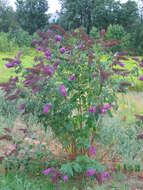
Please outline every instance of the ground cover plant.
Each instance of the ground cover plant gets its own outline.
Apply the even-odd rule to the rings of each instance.
[[[43,33],[39,31],[40,41],[34,39],[33,43],[39,52],[35,58],[35,62],[32,67],[25,67],[21,62],[22,51],[13,59],[4,59],[8,61],[5,66],[9,69],[14,69],[16,76],[10,78],[9,82],[1,84],[2,89],[4,89],[7,100],[15,101],[19,100],[22,102],[19,106],[19,110],[26,120],[32,115],[35,117],[37,122],[47,130],[47,128],[51,128],[52,132],[62,146],[64,151],[62,159],[55,159],[50,161],[48,165],[48,169],[44,170],[43,174],[51,176],[53,184],[56,184],[56,188],[60,190],[60,182],[62,179],[65,183],[70,179],[79,177],[81,188],[92,179],[96,179],[100,185],[111,176],[109,174],[101,163],[95,158],[96,154],[95,139],[98,128],[102,128],[102,123],[106,114],[112,116],[111,110],[117,109],[117,93],[126,90],[123,88],[129,85],[125,80],[123,75],[126,71],[116,68],[116,66],[123,67],[124,65],[120,60],[125,60],[124,53],[119,53],[113,57],[110,57],[104,61],[102,61],[102,57],[107,54],[105,50],[117,43],[116,40],[107,42],[105,39],[105,31],[101,30],[101,43],[104,49],[100,46],[81,29],[78,31],[73,31],[72,34],[66,32],[60,27],[55,25],[53,28],[54,30]],[[117,79],[113,75],[119,75],[123,76]]]

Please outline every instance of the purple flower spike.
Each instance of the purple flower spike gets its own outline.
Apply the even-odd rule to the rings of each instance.
[[[122,67],[126,66],[125,65],[125,64],[121,62],[118,64]]]
[[[51,78],[53,74],[53,70],[52,66],[48,66],[47,69],[47,73]]]
[[[40,90],[41,89],[37,86],[32,88],[32,93],[35,94],[39,92]]]
[[[68,181],[68,176],[66,175],[63,176],[63,181],[66,182]]]
[[[23,111],[25,108],[25,104],[24,103],[18,106],[20,107],[18,109],[19,111]]]
[[[102,114],[106,114],[107,113],[107,109],[103,108],[102,107],[101,112]]]
[[[79,49],[82,50],[83,49],[83,45],[82,42],[79,46]]]
[[[61,54],[64,54],[65,52],[65,48],[63,46],[60,50]]]
[[[139,80],[143,81],[143,76],[140,76]]]
[[[110,104],[106,104],[104,107],[104,109],[109,110],[111,108]]]
[[[56,41],[59,42],[63,41],[62,40],[62,36],[58,35],[56,37]]]
[[[47,60],[51,60],[51,56],[45,57],[47,58]]]
[[[72,74],[69,78],[70,81],[74,81],[75,79],[75,74]]]
[[[11,77],[10,80],[11,82],[15,83],[19,81],[18,77]]]
[[[5,65],[7,68],[11,68],[14,67],[13,63],[12,62],[10,63],[5,64]]]
[[[49,103],[45,104],[43,111],[44,114],[47,114],[51,108],[53,106]]]
[[[137,55],[135,58],[136,61],[139,61],[139,57]]]
[[[57,70],[60,63],[60,62],[59,58],[54,65],[54,69]]]
[[[46,58],[49,60],[51,59],[51,50],[48,48],[45,53]]]
[[[20,65],[21,63],[21,61],[17,58],[15,58],[13,62],[14,66]]]
[[[91,177],[95,175],[96,174],[96,170],[92,169],[89,169],[86,174],[88,177]]]
[[[90,112],[88,113],[96,113],[96,106],[91,106],[93,107],[90,107],[88,111]]]
[[[49,175],[52,171],[52,169],[50,168],[47,169],[42,172],[42,174],[47,175]]]
[[[41,52],[42,51],[43,51],[42,47],[38,46],[37,49],[37,51]]]
[[[52,77],[53,75],[53,67],[49,65],[47,65],[47,66],[43,68],[43,72],[45,75],[49,75],[49,77]]]
[[[104,181],[108,180],[110,176],[108,172],[104,171],[106,172],[103,172],[102,177],[103,182]]]
[[[67,96],[67,92],[65,86],[62,84],[60,87],[60,92],[63,97],[66,97]]]
[[[96,148],[92,145],[91,145],[88,150],[90,155],[96,156]]]
[[[22,51],[19,51],[18,53],[18,57],[19,59],[22,55]]]

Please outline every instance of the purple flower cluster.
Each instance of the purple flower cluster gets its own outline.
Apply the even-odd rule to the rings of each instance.
[[[96,106],[91,106],[88,111],[90,112],[88,113],[96,113]]]
[[[141,76],[140,75],[139,80],[143,81],[143,76]]]
[[[60,50],[61,54],[64,54],[66,50],[65,51],[65,47],[62,47]]]
[[[46,114],[48,113],[52,106],[51,103],[48,103],[44,105],[43,113]]]
[[[107,104],[106,105],[101,107],[100,110],[100,111],[102,114],[106,114],[107,112],[111,107],[111,105],[109,103]]]
[[[86,176],[89,177],[95,177],[99,183],[100,184],[101,184],[105,181],[109,179],[110,177],[109,173],[106,171],[102,172],[104,173],[96,172],[96,170],[92,168],[90,169],[88,169],[86,173]]]
[[[54,69],[57,70],[60,63],[60,61],[61,60],[57,59],[54,65]]]
[[[83,44],[82,43],[79,45],[79,49],[82,50],[83,50]]]
[[[92,145],[91,145],[88,150],[89,154],[95,156],[96,156],[96,148]]]
[[[126,66],[125,65],[123,62],[121,62],[118,64],[122,67]]]
[[[75,79],[75,74],[71,74],[73,75],[70,75],[69,79],[70,81],[74,81]]]
[[[53,168],[49,168],[45,170],[41,173],[47,176],[51,174],[52,174],[52,181],[54,184],[57,180],[58,182],[61,176],[63,181],[63,182],[67,182],[69,179],[67,175],[59,173],[59,171]]]
[[[67,92],[65,86],[62,84],[60,87],[60,92],[63,97],[66,97],[67,96]]]
[[[21,64],[21,61],[19,60],[22,54],[22,53],[23,52],[19,51],[17,56],[15,56],[15,58],[11,61],[8,63],[4,65],[8,68],[16,67]]]
[[[96,174],[96,170],[94,169],[88,169],[87,174],[86,172],[87,177],[92,177]]]
[[[104,171],[102,175],[102,180],[104,181],[108,180],[110,176],[108,172],[106,171]]]
[[[58,35],[56,37],[56,41],[59,42],[63,41],[62,40],[62,36]]]
[[[54,76],[53,75],[53,67],[49,65],[47,65],[43,68],[43,72],[44,74],[49,76],[50,77]]]
[[[40,46],[38,46],[37,48],[37,52],[38,50],[39,52],[43,51],[43,48]]]
[[[63,182],[67,182],[68,181],[68,177],[69,176],[65,175],[63,177]]]
[[[139,61],[139,57],[137,55],[135,58],[136,61]]]
[[[52,172],[52,168],[49,168],[45,170],[42,172],[42,174],[47,175],[48,175]]]
[[[51,50],[48,48],[45,53],[46,58],[49,60],[51,59]]]

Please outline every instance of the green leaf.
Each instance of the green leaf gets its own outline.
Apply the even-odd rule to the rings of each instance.
[[[76,172],[80,173],[82,170],[82,168],[80,164],[76,162],[73,164],[73,168],[75,171]]]
[[[69,176],[73,176],[73,171],[72,167],[70,163],[66,163],[68,164],[63,164],[61,167],[60,171],[68,175]]]

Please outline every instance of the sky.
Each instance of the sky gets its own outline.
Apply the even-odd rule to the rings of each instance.
[[[61,7],[60,4],[58,0],[48,0],[49,8],[48,12],[51,13],[55,13],[57,9],[59,12]],[[14,4],[15,0],[9,0],[11,5],[14,7],[15,7],[15,2]],[[127,1],[128,0],[121,0],[122,3],[123,1],[123,3]]]

